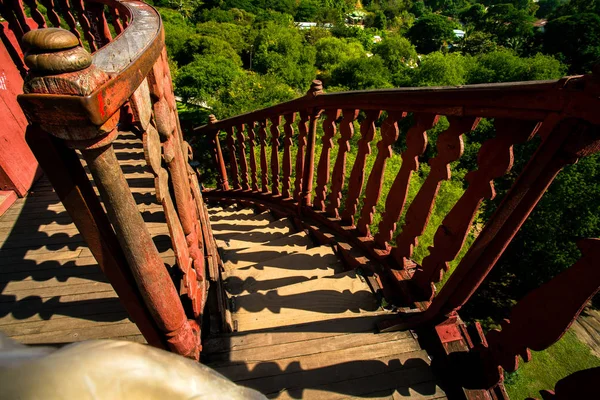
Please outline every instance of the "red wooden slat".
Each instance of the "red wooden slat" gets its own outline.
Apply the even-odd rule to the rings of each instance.
[[[434,292],[433,284],[441,281],[444,271],[449,270],[449,263],[458,255],[471,228],[473,220],[481,204],[484,199],[493,199],[495,195],[493,180],[502,176],[512,168],[513,162],[513,148],[514,144],[526,141],[535,133],[531,121],[515,121],[503,119],[495,119],[496,136],[483,144],[478,154],[478,169],[467,174],[465,178],[469,183],[468,188],[445,218],[434,236],[434,243],[429,255],[423,260],[422,268],[416,271],[413,280],[423,292],[425,296],[431,298]]]
[[[260,155],[261,177],[261,188],[263,193],[269,192],[268,183],[268,167],[266,151],[267,141],[267,132],[266,130],[267,120],[262,120],[258,122],[259,126],[259,131],[258,133],[260,145]]]
[[[586,305],[600,288],[600,270],[597,263],[600,258],[600,239],[583,239],[577,244],[582,254],[581,259],[572,266],[538,288],[530,292],[512,308],[509,319],[502,321],[501,330],[491,330],[486,337],[489,346],[483,351],[484,359],[490,367],[499,365],[509,372],[515,371],[518,367],[518,359],[520,355],[526,363],[531,360],[530,350],[539,351],[545,350],[560,339],[567,331]]]
[[[229,154],[230,164],[231,183],[234,189],[240,189],[240,186],[238,174],[238,165],[236,155],[236,149],[234,135],[234,130],[233,126],[226,130],[226,137]]]
[[[389,112],[387,117],[381,127],[381,133],[382,139],[377,143],[378,151],[374,165],[367,182],[365,198],[363,207],[361,211],[361,216],[356,226],[358,232],[360,236],[367,237],[371,237],[369,226],[373,221],[373,217],[376,206],[380,198],[384,178],[384,174],[387,161],[392,155],[392,144],[398,139],[399,131],[397,123],[399,119],[403,118],[406,114],[401,112]]]
[[[302,184],[304,172],[304,159],[305,155],[304,153],[307,142],[309,113],[305,110],[301,110],[300,113],[300,120],[298,124],[298,143],[295,169],[296,173],[294,190],[293,197],[296,201],[300,201],[300,196],[302,189]]]
[[[418,159],[425,151],[427,144],[427,136],[426,131],[432,128],[437,121],[437,116],[433,114],[415,114],[415,124],[407,131],[406,142],[407,148],[402,154],[402,163],[401,168],[396,177],[388,195],[386,200],[385,211],[379,226],[379,231],[375,238],[375,243],[380,249],[389,250],[389,246],[388,241],[390,241],[396,228],[396,224],[403,211],[410,184],[411,177],[413,172],[418,170],[419,164]]]
[[[476,128],[479,119],[471,117],[448,117],[450,125],[447,130],[440,134],[437,140],[437,156],[430,161],[431,171],[408,209],[404,224],[396,240],[396,248],[392,250],[392,254],[401,267],[412,265],[410,261],[414,249],[418,244],[418,236],[423,234],[427,226],[436,198],[442,180],[449,180],[451,176],[450,163],[456,160],[462,155],[463,147],[462,134]]]
[[[78,20],[81,28],[83,32],[85,38],[90,48],[91,52],[97,51],[98,47],[97,47],[92,33],[91,24],[86,13],[84,4],[83,0],[73,0],[73,5],[77,13]]]
[[[347,154],[350,150],[350,140],[354,133],[354,122],[358,116],[360,110],[352,109],[343,109],[343,118],[340,124],[340,131],[341,135],[338,141],[339,148],[332,174],[332,178],[331,191],[329,197],[329,202],[327,206],[327,214],[332,217],[339,218],[339,208],[341,203],[346,171],[346,158]]]
[[[280,115],[270,118],[271,124],[270,128],[271,134],[271,162],[272,184],[272,195],[280,195],[279,182],[279,158],[278,160],[280,129],[279,131],[279,126],[281,122],[281,117]]]
[[[370,143],[374,138],[376,131],[375,122],[379,117],[382,111],[374,110],[370,110],[366,112],[366,117],[361,124],[360,128],[361,138],[358,143],[358,151],[356,159],[350,175],[348,193],[345,204],[345,208],[341,216],[343,224],[354,226],[354,216],[357,212],[359,197],[362,191],[365,176],[364,176],[367,158],[371,153]]]
[[[244,124],[241,124],[236,127],[237,132],[236,135],[238,146],[237,144],[239,167],[239,172],[241,180],[241,186],[243,190],[249,190],[250,188],[248,181],[248,175],[246,155],[246,150],[244,132]]]
[[[32,17],[37,24],[37,28],[39,29],[46,28],[47,26],[46,21],[42,13],[39,11],[37,1],[35,0],[25,0],[25,3],[29,6],[31,14]]]
[[[248,139],[250,157],[251,185],[253,191],[258,191],[257,170],[256,159],[255,154],[256,136],[254,131],[255,127],[255,123],[253,122],[248,124],[247,123],[248,129],[248,135],[249,141]]]
[[[323,122],[323,127],[324,135],[322,139],[322,147],[317,172],[317,183],[315,200],[314,205],[315,210],[325,211],[325,200],[327,193],[327,187],[330,177],[330,152],[333,145],[333,138],[336,132],[336,122],[340,115],[341,110],[333,109],[325,110],[326,118]]]
[[[291,187],[291,183],[290,179],[292,170],[291,149],[293,143],[292,139],[294,132],[293,124],[296,118],[296,113],[285,114],[284,134],[285,132],[284,143],[284,152],[282,162],[283,175],[282,184],[282,197],[287,198],[291,197],[290,189]]]

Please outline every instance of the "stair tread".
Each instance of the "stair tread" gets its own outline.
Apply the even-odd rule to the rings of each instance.
[[[221,224],[219,221],[214,221],[211,225],[214,234],[217,239],[227,236],[241,233],[245,233],[262,226],[266,226],[275,221],[275,219],[270,212],[264,212],[259,214],[244,216],[239,219],[223,221]]]
[[[228,294],[237,295],[264,291],[342,272],[344,268],[341,262],[329,246],[320,246],[301,252],[279,257],[247,267],[231,269],[225,274]]]
[[[222,211],[210,215],[210,220],[217,222],[227,220],[233,220],[246,215],[255,215],[255,211],[253,209],[247,208],[242,209],[238,209],[233,206]]]
[[[238,322],[238,331],[247,331],[278,326],[292,325],[301,322],[306,322],[338,318],[350,315],[354,316],[378,310],[377,300],[364,280],[357,275],[355,270],[283,287],[263,293],[255,293],[235,297],[234,319]]]
[[[225,250],[248,248],[274,241],[295,232],[294,228],[291,222],[287,219],[281,219],[264,226],[260,226],[247,232],[237,232],[227,237],[217,239],[217,246]]]
[[[245,267],[269,260],[275,258],[294,253],[307,250],[313,244],[306,232],[298,232],[267,243],[243,249],[239,249],[223,250],[222,255],[224,262],[225,269]]]

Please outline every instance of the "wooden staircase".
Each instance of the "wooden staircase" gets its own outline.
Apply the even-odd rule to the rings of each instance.
[[[257,212],[252,209],[226,205],[209,207],[211,223],[224,263],[223,275],[235,333],[208,339],[203,348],[204,362],[238,384],[256,389],[271,398],[307,398],[330,399],[355,397],[386,398],[409,397],[423,399],[445,398],[445,393],[435,382],[427,352],[422,350],[414,334],[409,331],[376,334],[374,329],[377,322],[389,317],[389,312],[382,309],[367,282],[357,270],[347,271],[330,246],[321,246],[314,243],[306,232],[296,230],[292,222],[286,218],[278,219],[269,212]]]

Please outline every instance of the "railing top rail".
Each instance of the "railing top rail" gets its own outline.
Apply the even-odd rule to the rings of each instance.
[[[342,92],[312,95],[310,93],[302,97],[259,110],[229,118],[195,128],[194,130],[201,133],[210,132],[249,122],[262,120],[274,115],[281,115],[309,108],[325,109],[330,108],[374,109],[383,110],[400,110],[408,112],[427,112],[446,115],[488,117],[508,116],[519,119],[534,120],[543,119],[548,113],[567,111],[572,102],[568,94],[571,87],[578,88],[573,82],[585,82],[594,76],[573,76],[555,80],[470,85],[447,87],[426,87],[370,90]],[[594,115],[589,113],[589,107],[576,109],[587,119],[596,119]]]
[[[58,124],[79,124],[83,121],[90,121],[93,125],[102,126],[126,102],[146,77],[161,54],[164,46],[164,36],[161,19],[157,10],[141,1],[133,0],[101,0],[97,2],[116,7],[129,19],[129,23],[122,33],[92,55],[92,66],[71,76],[60,76],[63,81],[71,80],[78,91],[61,94],[33,93],[25,88],[25,94],[18,96],[18,100],[31,122],[44,123],[54,121]],[[98,74],[103,74],[109,79],[99,82]],[[60,110],[60,118],[56,115]]]

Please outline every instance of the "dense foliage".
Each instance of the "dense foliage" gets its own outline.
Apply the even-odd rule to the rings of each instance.
[[[327,91],[337,91],[412,86],[434,86],[549,79],[557,79],[566,74],[589,73],[600,56],[600,0],[364,0],[360,2],[341,0],[154,0],[163,17],[176,90],[185,105],[181,113],[183,122],[204,123],[210,112],[224,118],[275,104],[302,95],[314,78],[321,78]],[[491,276],[463,312],[463,317],[492,317],[491,324],[504,317],[509,305],[525,293],[569,266],[579,257],[574,241],[581,237],[598,237],[600,233],[600,178],[599,157],[594,155],[563,171],[500,261]],[[462,193],[465,173],[476,168],[477,152],[482,142],[494,135],[493,121],[483,120],[476,131],[465,136],[465,154],[453,167],[453,179],[443,185],[430,225],[437,225]],[[498,197],[484,205],[481,218],[488,217],[517,172],[497,181]],[[428,230],[421,238],[416,258],[423,258],[435,232]],[[388,166],[386,182],[392,181],[402,159],[395,153]],[[517,149],[519,159],[526,160],[536,146],[527,145]],[[414,179],[413,196],[428,172],[427,164]],[[442,120],[430,133],[431,143],[448,123]],[[299,26],[298,22],[314,22],[315,27]],[[404,146],[398,142],[396,153]],[[429,149],[423,161],[432,155]]]

